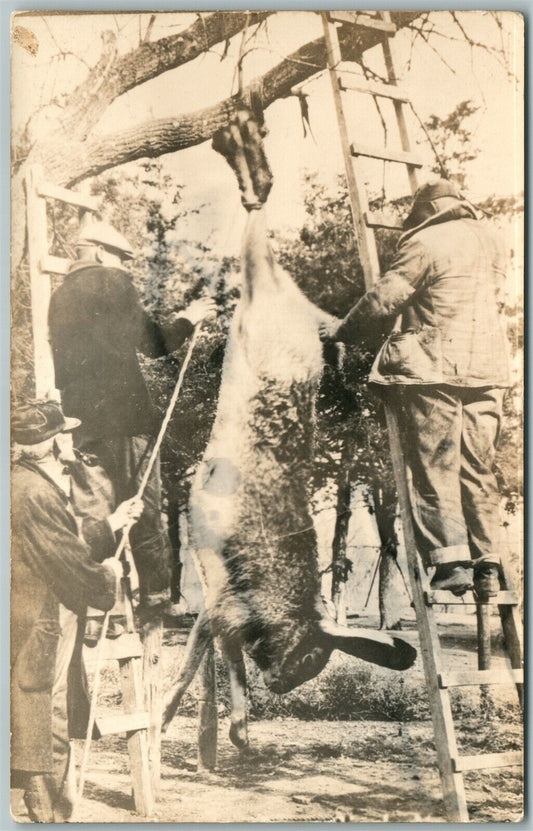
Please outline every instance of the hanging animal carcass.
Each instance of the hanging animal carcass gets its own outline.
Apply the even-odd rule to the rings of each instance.
[[[233,705],[231,739],[239,746],[248,741],[243,713],[244,679],[241,649],[245,651],[262,671],[267,688],[282,694],[320,673],[334,648],[392,669],[406,669],[413,664],[417,651],[402,639],[382,632],[340,626],[328,615],[321,599],[316,536],[308,503],[313,441],[315,396],[323,365],[318,327],[325,314],[305,297],[285,270],[276,263],[269,243],[263,206],[272,181],[257,124],[243,108],[231,125],[214,136],[214,147],[225,156],[237,174],[248,216],[242,251],[242,290],[227,341],[217,413],[210,440],[192,486],[190,506],[190,538],[203,587],[206,610],[193,631],[185,662],[166,706],[165,725],[169,722],[198,665],[209,637],[217,638],[229,663]]]

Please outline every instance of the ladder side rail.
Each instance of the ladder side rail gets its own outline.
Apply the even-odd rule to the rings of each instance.
[[[327,59],[343,154],[349,194],[352,207],[352,216],[365,279],[365,288],[369,288],[379,276],[379,263],[374,235],[371,230],[366,227],[364,216],[368,211],[368,202],[364,189],[359,187],[358,182],[358,161],[352,158],[350,144],[336,67],[341,61],[340,47],[335,24],[328,21],[328,12],[321,12],[327,51]]]
[[[55,376],[53,361],[48,332],[48,311],[51,294],[51,280],[49,275],[41,269],[41,262],[48,254],[46,202],[38,193],[39,184],[42,177],[42,167],[35,165],[29,168],[26,177],[26,206],[28,237],[28,251],[30,278],[31,312],[33,343],[35,387],[35,398],[43,398],[54,388]]]
[[[404,151],[410,151],[411,147],[407,125],[405,116],[404,105],[403,101],[393,100],[393,104],[399,129],[400,136],[402,147]],[[391,85],[397,85],[397,77],[394,64],[394,60],[392,47],[389,38],[384,38],[382,42],[382,46],[388,80]],[[409,182],[412,193],[416,191],[418,185],[416,168],[408,164],[407,167]],[[391,21],[390,12],[382,12],[382,18],[387,22]]]
[[[439,687],[438,679],[441,674],[439,639],[433,610],[426,606],[423,587],[420,577],[416,543],[412,520],[408,484],[397,416],[390,404],[386,401],[385,410],[393,468],[397,486],[403,534],[407,553],[408,567],[419,634],[423,665],[434,731],[438,765],[442,782],[445,807],[449,820],[463,822],[469,820],[463,778],[461,773],[455,771],[454,764],[458,756],[453,719],[448,691]]]

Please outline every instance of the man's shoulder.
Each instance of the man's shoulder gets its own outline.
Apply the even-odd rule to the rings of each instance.
[[[11,482],[12,486],[12,503],[14,509],[20,508],[23,504],[28,506],[40,504],[50,498],[53,493],[53,489],[50,483],[39,471],[38,467],[30,462],[18,461],[13,467]]]
[[[59,305],[62,301],[67,302],[73,298],[94,297],[101,297],[102,293],[111,294],[121,294],[134,291],[131,279],[127,272],[120,269],[105,267],[98,264],[84,264],[70,270],[61,284],[53,293],[52,300],[54,305]]]

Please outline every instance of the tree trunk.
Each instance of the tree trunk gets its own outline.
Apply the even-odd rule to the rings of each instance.
[[[397,499],[395,489],[386,486],[384,489],[376,487],[372,494],[378,531],[380,539],[379,595],[380,629],[401,629],[401,600],[404,596],[403,587],[403,582],[397,560],[398,546],[398,540],[395,529],[395,522],[397,510]]]
[[[335,529],[332,550],[332,587],[331,594],[333,603],[335,607],[337,622],[346,624],[345,590],[348,573],[347,550],[347,542],[349,522],[351,517],[352,465],[355,449],[355,440],[350,433],[345,438],[341,454],[340,468],[337,480],[337,500]]]

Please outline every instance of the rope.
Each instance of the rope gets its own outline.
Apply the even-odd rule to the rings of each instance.
[[[85,782],[86,772],[90,751],[92,735],[96,718],[96,710],[100,679],[100,672],[103,654],[103,647],[109,623],[110,611],[105,613],[99,640],[96,649],[94,677],[87,730],[80,770],[80,775],[76,800],[73,813],[78,809],[82,799]],[[144,493],[181,390],[184,377],[197,341],[202,322],[196,325],[171,398],[144,473],[136,497],[142,497]],[[122,537],[112,559],[119,559],[129,541],[129,531],[135,522],[131,522],[122,530]]]

